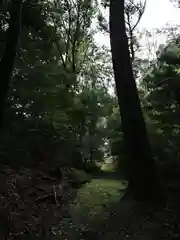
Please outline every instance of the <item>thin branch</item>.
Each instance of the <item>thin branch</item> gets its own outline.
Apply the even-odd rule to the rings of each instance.
[[[68,28],[67,35],[66,50],[66,61],[67,61],[69,49],[70,43],[71,29],[72,24],[71,11],[70,4],[69,6],[68,0],[66,2],[66,3],[68,11]]]
[[[51,38],[54,43],[55,44],[59,54],[62,61],[63,66],[66,70],[66,65],[64,60],[63,57],[61,49],[57,40],[56,37],[55,38]],[[52,22],[53,20],[53,24],[55,29],[53,30],[55,30],[55,34],[57,34],[57,26],[56,22],[52,13],[50,14],[51,18]]]
[[[72,68],[74,73],[76,73],[76,66],[75,59],[76,61],[75,57],[76,47],[76,43],[78,39],[79,28],[80,22],[80,2],[77,7],[77,16],[76,27],[73,40],[72,47]]]
[[[131,28],[130,19],[130,15],[128,11],[126,13],[127,18],[127,22],[126,22],[128,26],[129,38],[129,44],[131,55],[131,60],[133,63],[134,59],[134,54],[135,56],[134,51],[133,36],[133,30]]]
[[[134,6],[138,11],[139,13],[138,18],[136,24],[132,27],[132,31],[134,31],[135,27],[136,28],[140,21],[144,13],[147,1],[148,0],[145,0],[144,3],[145,4],[140,4],[140,6],[138,6],[134,4]]]

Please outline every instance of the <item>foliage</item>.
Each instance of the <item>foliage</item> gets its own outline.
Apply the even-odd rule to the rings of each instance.
[[[25,2],[23,6],[22,30],[19,48],[7,101],[4,129],[1,133],[1,145],[0,150],[1,162],[15,166],[23,165],[30,166],[38,165],[43,162],[49,165],[53,163],[55,168],[58,163],[60,166],[65,165],[81,168],[90,160],[91,164],[94,164],[94,160],[102,158],[104,153],[102,149],[106,138],[105,119],[110,110],[111,98],[107,90],[112,73],[108,54],[105,49],[99,49],[94,42],[91,24],[96,12],[94,2],[86,1],[65,1],[60,5],[58,1],[34,1],[33,3]],[[6,21],[6,15],[4,15],[2,20]],[[35,18],[35,21],[31,18],[32,14]],[[5,32],[1,32],[3,37]]]
[[[179,37],[170,41],[164,48],[159,55],[156,64],[152,68],[151,72],[142,80],[141,85],[145,90],[146,93],[143,98],[144,112],[146,120],[148,127],[150,140],[153,147],[154,153],[157,158],[159,163],[162,163],[166,165],[166,176],[168,176],[167,171],[168,167],[170,169],[172,165],[177,164],[177,160],[179,156],[179,100]],[[174,169],[171,176],[175,175]]]
[[[179,116],[180,104],[180,38],[177,34],[178,25],[156,30],[156,34],[167,34],[167,45],[160,45],[153,59],[142,59],[140,44],[141,33],[137,32],[136,27],[144,12],[146,1],[125,0],[125,20],[121,14],[121,20],[125,21],[124,28],[116,28],[114,33],[120,32],[123,37],[126,29],[127,36],[126,43],[117,44],[113,50],[116,55],[115,83],[113,74],[111,51],[103,43],[100,47],[94,40],[94,34],[98,31],[109,33],[108,23],[98,2],[94,0],[64,0],[60,2],[56,0],[34,0],[32,1],[23,1],[21,32],[17,54],[5,108],[4,125],[0,135],[1,195],[0,207],[4,209],[0,213],[5,239],[10,235],[18,238],[23,233],[25,237],[55,234],[59,232],[57,239],[68,238],[76,239],[85,238],[92,231],[91,224],[98,224],[110,217],[116,221],[119,229],[119,221],[121,213],[119,201],[124,193],[124,186],[120,178],[130,176],[126,174],[131,172],[135,190],[142,193],[148,192],[149,199],[153,195],[150,187],[157,183],[149,172],[152,165],[145,160],[151,160],[144,142],[143,128],[144,124],[138,97],[138,92],[141,104],[155,161],[163,170],[164,179],[179,178],[179,160],[180,152],[179,148],[180,128]],[[0,1],[0,57],[4,56],[9,30],[11,25],[10,16],[12,1]],[[128,71],[125,71],[127,54],[129,56]],[[101,1],[105,8],[109,7],[109,1]],[[136,91],[135,79],[139,80],[138,91]],[[112,16],[115,24],[120,15],[118,12],[117,17]],[[125,151],[125,144],[129,147],[129,152]],[[118,10],[123,12],[123,7],[114,9]],[[122,5],[123,0],[115,2]],[[146,186],[147,175],[150,180]],[[144,33],[152,37],[148,31]],[[9,55],[8,62],[13,59]],[[128,161],[128,153],[132,161]],[[112,212],[110,207],[115,204]],[[138,120],[137,108],[140,114]],[[121,218],[125,218],[127,211]],[[126,237],[123,232],[119,234]],[[96,179],[90,179],[95,175]]]
[[[85,184],[78,192],[75,200],[72,206],[71,212],[73,220],[76,225],[77,226],[81,226],[81,224],[85,225],[86,226],[90,225],[90,227],[93,222],[97,222],[101,219],[106,218],[106,212],[103,210],[109,205],[120,200],[120,199],[123,195],[123,191],[125,187],[123,185],[121,181],[114,179],[116,180],[106,179],[108,180],[102,179],[94,179],[89,183]],[[118,191],[121,187],[122,192]]]

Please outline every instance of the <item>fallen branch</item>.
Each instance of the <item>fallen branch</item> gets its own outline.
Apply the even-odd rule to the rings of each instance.
[[[47,194],[42,196],[41,196],[35,199],[35,203],[36,202],[40,200],[44,200],[50,197],[51,196],[52,198],[52,194]]]

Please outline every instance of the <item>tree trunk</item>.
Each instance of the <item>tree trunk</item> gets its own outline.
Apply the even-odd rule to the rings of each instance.
[[[16,56],[17,47],[21,28],[21,21],[22,7],[23,1],[21,0],[12,0],[11,6],[10,9],[10,19],[9,28],[7,34],[7,38],[6,47],[0,62],[0,76],[1,80],[0,93],[0,110],[1,114],[0,121],[0,126],[2,126],[3,122],[4,109],[5,103],[7,96],[11,78],[12,76],[13,69]]]
[[[125,26],[124,11],[124,0],[110,0],[110,34],[112,57],[115,80],[118,99],[121,113],[122,125],[124,136],[124,140],[128,163],[129,192],[130,192],[135,200],[142,201],[148,201],[155,197],[157,193],[157,183],[156,181],[154,163],[150,145],[148,139],[144,120],[137,89],[132,69]]]

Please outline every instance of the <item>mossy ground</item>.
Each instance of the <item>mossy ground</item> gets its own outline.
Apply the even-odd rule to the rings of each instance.
[[[70,217],[63,220],[63,228],[62,237],[57,239],[64,239],[65,235],[69,239],[81,239],[82,235],[84,237],[82,239],[89,239],[93,233],[95,229],[97,229],[102,223],[108,219],[109,215],[109,207],[120,202],[120,200],[124,194],[125,187],[124,182],[119,179],[114,178],[110,179],[111,178],[95,178],[90,181],[82,186],[77,192],[76,198],[74,200],[70,205]],[[91,235],[88,238],[87,235]]]

